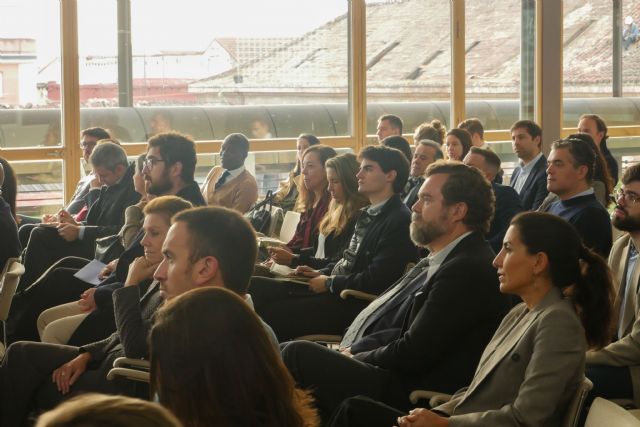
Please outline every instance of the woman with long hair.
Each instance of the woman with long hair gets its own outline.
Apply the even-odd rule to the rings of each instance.
[[[361,208],[369,204],[368,200],[358,192],[358,186],[356,175],[359,169],[359,163],[353,153],[345,153],[326,160],[325,167],[328,184],[328,189],[331,199],[327,213],[319,224],[319,233],[313,247],[302,249],[299,254],[293,255],[286,251],[273,251],[272,258],[279,264],[292,266],[305,265],[317,269],[325,267],[326,265],[339,259],[349,243],[355,227],[356,220]]]
[[[463,129],[457,128],[452,128],[447,133],[444,146],[446,155],[447,155],[448,159],[453,160],[462,161],[470,150],[472,143],[471,136],[469,132]]]
[[[288,256],[283,252],[289,252],[290,256],[299,253],[302,249],[311,247],[317,239],[319,231],[319,225],[328,210],[330,199],[325,168],[326,162],[337,155],[336,151],[331,147],[323,145],[315,145],[308,148],[303,154],[302,169],[303,185],[301,185],[297,203],[298,209],[302,214],[293,236],[286,246],[270,249],[270,256]]]
[[[319,138],[311,134],[301,134],[297,140],[296,148],[297,152],[296,157],[296,163],[294,167],[290,172],[286,180],[282,181],[274,195],[273,203],[287,211],[293,209],[297,211],[298,205],[296,204],[301,184],[301,176],[303,155],[306,149],[312,146],[320,144]]]
[[[456,425],[475,426],[560,426],[572,398],[584,380],[585,354],[588,348],[600,348],[608,343],[612,313],[612,278],[605,260],[584,246],[576,230],[560,217],[540,212],[525,212],[514,217],[504,239],[503,247],[493,262],[498,271],[501,292],[520,297],[523,301],[507,314],[484,351],[471,384],[454,395],[450,401],[431,410],[414,408],[408,415],[372,401],[359,398],[361,413],[374,418],[373,422],[360,423],[365,419],[345,409],[354,402],[345,401],[337,413],[333,425],[347,425],[388,426],[397,420],[399,427],[416,426],[424,427]]]
[[[317,426],[319,422],[309,394],[296,388],[293,380],[275,349],[258,317],[245,301],[227,289],[208,287],[190,291],[173,299],[158,313],[150,335],[151,359],[151,388],[158,396],[161,404],[173,412],[185,427],[243,427],[308,427]]]

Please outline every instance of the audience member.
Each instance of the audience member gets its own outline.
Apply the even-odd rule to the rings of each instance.
[[[225,207],[237,210],[241,213],[246,213],[256,201],[258,196],[258,189],[255,177],[245,168],[244,164],[249,152],[249,141],[243,134],[235,133],[227,136],[223,142],[220,151],[221,165],[213,168],[206,177],[202,187],[202,193],[206,200],[208,205]]]
[[[513,171],[509,185],[518,192],[524,210],[537,210],[545,199],[548,193],[546,172],[547,162],[546,158],[542,152],[542,130],[535,122],[528,120],[521,120],[514,123],[510,128],[512,143],[512,147],[514,152],[519,159],[519,164]]]
[[[347,400],[340,408],[330,426],[388,426],[396,422],[400,427],[419,426],[429,427],[455,425],[484,426],[552,426],[561,425],[571,401],[584,379],[585,351],[587,347],[599,347],[607,341],[609,332],[611,280],[606,263],[582,244],[575,230],[564,221],[546,213],[526,212],[515,217],[505,237],[504,246],[494,261],[500,277],[500,292],[521,296],[524,302],[512,309],[502,322],[485,351],[469,386],[458,391],[450,401],[433,409],[416,409],[407,414],[362,397]]]
[[[115,282],[96,287],[83,288],[80,300],[56,306],[42,311],[38,318],[37,325],[41,341],[60,344],[66,344],[78,326],[83,322],[90,312],[103,311],[93,316],[90,322],[91,335],[85,338],[84,344],[104,339],[116,330],[113,308],[112,295],[113,291],[128,283],[135,283],[141,290],[143,295],[151,284],[154,271],[162,259],[162,246],[169,228],[172,217],[179,212],[191,208],[192,204],[176,196],[161,196],[150,201],[144,208],[144,236],[140,243],[144,249],[144,255],[135,259],[129,267],[127,277],[123,282]],[[50,300],[46,303],[51,304]]]
[[[348,330],[341,344],[342,354],[313,343],[301,341],[289,343],[283,347],[283,359],[299,385],[312,390],[325,419],[345,398],[361,394],[404,408],[409,408],[409,393],[416,388],[452,392],[471,380],[473,372],[482,352],[508,308],[507,300],[499,293],[496,272],[491,263],[494,255],[484,238],[493,212],[494,197],[489,183],[476,169],[454,162],[437,162],[427,169],[427,178],[420,191],[420,198],[413,208],[411,236],[415,244],[429,248],[430,254],[361,313]],[[407,314],[397,333],[380,347],[354,354],[350,350],[351,341],[360,339],[367,326],[365,322],[379,321],[370,312],[387,309],[386,303],[397,304],[395,310]],[[393,294],[404,293],[407,288],[412,290],[401,302]]]
[[[478,168],[491,183],[495,198],[495,213],[492,219],[489,231],[486,237],[495,253],[498,253],[502,247],[502,241],[512,219],[515,215],[522,211],[520,199],[516,191],[510,187],[495,183],[494,179],[496,175],[500,170],[501,161],[499,157],[492,151],[473,146],[470,151],[464,159],[464,164]]]
[[[284,284],[253,277],[250,289],[255,300],[256,310],[274,329],[282,341],[313,333],[340,334],[367,303],[356,298],[340,299],[340,292],[346,288],[376,294],[380,293],[401,276],[407,264],[416,260],[417,252],[409,237],[410,213],[398,195],[407,182],[409,165],[401,151],[383,146],[368,146],[360,152],[361,166],[357,175],[359,192],[369,198],[371,206],[361,210],[349,246],[338,261],[318,270],[305,266],[300,266],[296,269],[297,275],[309,277],[308,288],[297,284]]]
[[[117,331],[107,339],[80,347],[31,342],[20,342],[10,345],[0,367],[0,425],[20,426],[30,409],[48,409],[66,399],[70,391],[76,393],[89,391],[124,394],[132,393],[131,384],[125,381],[106,381],[106,375],[117,357],[148,358],[147,338],[155,312],[165,298],[169,300],[191,289],[207,286],[227,287],[245,298],[247,285],[255,263],[257,250],[254,233],[249,223],[237,212],[218,207],[189,209],[176,215],[163,245],[163,260],[153,275],[156,280],[143,296],[138,286],[131,284],[115,291],[113,297]],[[272,331],[268,330],[274,341]]]
[[[379,143],[386,138],[390,136],[402,136],[403,130],[403,123],[400,117],[396,115],[390,114],[386,114],[379,117],[377,125],[377,129],[376,133]]]
[[[8,161],[1,157],[0,158],[0,166],[3,170],[3,181],[0,185],[0,194],[4,200],[10,207],[11,214],[15,219],[17,223],[18,220],[16,211],[17,191],[17,180],[15,172],[13,168]]]
[[[610,151],[607,146],[608,134],[608,128],[605,121],[600,116],[593,114],[585,114],[580,117],[578,125],[578,132],[590,135],[598,148],[604,157],[605,158],[609,173],[613,181],[611,186],[615,187],[618,181],[619,171],[618,163]]]
[[[30,285],[55,262],[67,256],[76,256],[89,259],[94,256],[96,238],[117,234],[124,222],[124,212],[127,207],[138,202],[141,197],[134,190],[132,178],[134,166],[128,164],[125,151],[119,146],[110,142],[96,146],[91,155],[90,160],[95,174],[102,187],[98,198],[90,207],[85,221],[79,222],[75,221],[69,212],[63,210],[59,214],[59,223],[51,227],[41,226],[34,228],[31,232],[24,257],[25,273],[20,282],[20,291]]]
[[[462,161],[469,151],[472,145],[470,133],[463,129],[454,128],[449,130],[447,133],[446,140],[444,146],[448,159],[453,160]]]
[[[158,314],[150,334],[152,387],[158,394],[160,402],[174,413],[186,426],[197,427],[222,426],[291,426],[308,427],[320,425],[309,394],[297,388],[256,315],[240,297],[225,289],[208,288],[189,291],[170,301]],[[222,327],[203,328],[202,325],[217,325]]]
[[[147,139],[151,139],[153,137],[163,133],[174,132],[173,120],[173,116],[171,112],[167,109],[162,109],[154,112],[152,116],[149,121],[150,132],[147,135]]]
[[[484,128],[482,122],[477,118],[470,118],[465,120],[458,124],[458,128],[463,129],[468,131],[471,136],[472,147],[478,147],[484,149],[491,149],[489,145],[484,140]]]
[[[429,123],[425,122],[421,124],[415,129],[414,134],[414,145],[416,145],[421,141],[425,139],[431,140],[436,142],[441,146],[444,144],[446,135],[446,128],[439,120],[435,119]]]
[[[403,153],[407,159],[409,163],[412,161],[413,153],[412,155],[411,147],[408,141],[404,137],[400,136],[391,136],[383,139],[380,143],[388,147],[397,149]]]
[[[309,134],[301,134],[298,138],[296,148],[297,149],[296,164],[293,170],[289,172],[288,178],[280,183],[278,188],[274,195],[273,200],[274,204],[280,207],[285,211],[293,210],[296,204],[301,184],[302,157],[305,150],[311,146],[320,144],[319,139],[313,135]]]
[[[319,233],[312,248],[303,248],[296,254],[281,248],[272,248],[270,252],[273,260],[279,264],[291,266],[305,265],[315,269],[326,267],[330,263],[338,261],[347,247],[353,234],[360,209],[369,204],[368,199],[358,192],[358,184],[356,178],[359,166],[355,155],[351,153],[345,153],[326,160],[325,167],[328,183],[328,189],[331,199],[328,210],[318,227]]]
[[[155,403],[124,396],[115,396],[87,393],[63,403],[39,417],[35,427],[166,427],[182,427],[182,425],[170,411]]]
[[[18,237],[18,232],[15,217],[11,210],[11,206],[4,200],[3,193],[5,177],[4,166],[2,162],[0,162],[0,236],[2,236],[2,242],[0,245],[0,272],[3,270],[8,259],[19,257],[21,250],[21,246]]]
[[[627,50],[635,43],[640,39],[640,31],[632,16],[625,16],[624,27],[622,35],[623,46],[625,51]]]
[[[612,216],[614,227],[626,233],[614,243],[609,258],[609,265],[612,271],[617,291],[614,307],[619,315],[614,320],[614,340],[602,349],[587,352],[587,364],[586,375],[594,384],[590,398],[601,397],[608,399],[633,399],[637,406],[640,401],[640,339],[640,308],[638,292],[638,285],[640,281],[640,267],[638,263],[638,247],[640,247],[640,165],[636,164],[627,168],[622,178],[622,186],[616,194],[616,206]]]
[[[61,260],[54,265],[32,285],[14,297],[7,325],[9,342],[20,340],[38,340],[36,324],[37,317],[44,309],[75,300],[83,291],[89,288],[90,284],[74,277],[75,273],[87,264],[89,260],[70,257]],[[149,140],[143,171],[147,192],[154,196],[175,195],[197,206],[206,204],[194,179],[196,160],[195,142],[190,137],[174,132],[169,132],[157,135]],[[144,249],[141,244],[144,233],[139,231],[130,244],[116,261],[109,263],[100,275],[101,285],[125,282],[130,263],[136,258],[144,255]],[[94,331],[83,326],[92,318],[100,314],[97,312],[90,312],[86,321],[81,324],[68,343],[86,343],[85,336],[93,336]],[[110,291],[106,290],[104,301],[110,304],[111,298]],[[74,339],[77,334],[79,339]]]
[[[612,232],[610,219],[607,210],[596,200],[594,190],[591,186],[593,177],[596,154],[583,140],[574,138],[569,138],[554,142],[549,156],[547,172],[548,178],[548,191],[555,193],[559,200],[549,205],[546,211],[565,219],[575,227],[587,247],[604,257],[608,257],[612,244]]]
[[[253,120],[251,124],[251,134],[254,139],[270,139],[274,138],[273,134],[272,134],[270,125],[262,118],[258,118]]]
[[[422,140],[416,144],[415,152],[412,159],[410,169],[410,176],[401,196],[405,204],[410,210],[418,199],[418,193],[424,181],[424,175],[428,166],[438,160],[443,159],[443,154],[439,146],[435,141],[428,140]]]

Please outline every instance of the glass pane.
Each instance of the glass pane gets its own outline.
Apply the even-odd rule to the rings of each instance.
[[[0,148],[15,147],[53,146],[61,144],[60,103],[59,83],[61,74],[60,55],[59,3],[45,0],[23,0],[3,2],[0,15],[0,102]]]
[[[11,166],[13,167],[17,177],[18,187],[16,208],[18,213],[30,216],[39,216],[45,213],[54,213],[63,207],[63,192],[62,161],[36,161],[30,162],[12,161]]]
[[[409,2],[366,0],[367,118],[367,134],[376,135],[377,119],[384,114],[396,114],[403,120],[403,133],[410,135],[419,124],[436,119],[449,126],[450,68],[450,0],[413,1]]]
[[[466,0],[465,5],[466,37],[466,118],[479,118],[485,130],[500,129],[509,129],[512,123],[518,119],[521,76],[521,58],[534,53],[533,47],[521,54],[521,34],[524,30],[528,37],[533,38],[533,34],[526,33],[527,29],[533,29],[532,21],[534,13],[534,5],[530,5],[528,0],[495,3],[494,7],[487,8],[487,3],[479,0]],[[531,72],[531,91],[533,88],[533,72]]]

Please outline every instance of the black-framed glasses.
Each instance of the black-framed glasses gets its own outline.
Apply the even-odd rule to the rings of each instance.
[[[613,195],[613,196],[615,200],[620,200],[618,199],[623,198],[625,202],[632,203],[630,204],[635,204],[639,202],[640,200],[640,195],[637,194],[632,192],[625,191],[620,189],[621,190],[616,190]]]
[[[152,170],[155,164],[161,162],[165,162],[165,160],[153,158],[146,158],[144,161],[144,167],[150,171]]]

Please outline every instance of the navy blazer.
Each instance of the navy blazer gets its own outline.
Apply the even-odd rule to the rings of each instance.
[[[491,223],[489,232],[487,235],[487,239],[493,250],[496,254],[500,251],[504,237],[512,219],[515,215],[523,210],[520,199],[517,193],[513,188],[493,182],[492,186],[495,196],[495,212]]]
[[[547,164],[547,158],[543,155],[535,164],[524,185],[519,195],[522,203],[522,208],[527,211],[532,210],[537,210],[548,194],[547,185],[547,176],[546,172]],[[514,170],[510,180],[510,186],[513,187],[517,178],[521,172],[521,166],[517,166]]]
[[[483,351],[509,307],[509,300],[500,293],[497,273],[492,264],[494,253],[480,233],[474,232],[459,242],[432,276],[417,292],[409,296],[396,311],[406,314],[404,320],[394,340],[379,348],[353,355],[355,359],[393,372],[405,385],[408,391],[415,389],[428,389],[451,393],[470,382]],[[387,316],[397,316],[398,313],[388,312]]]

